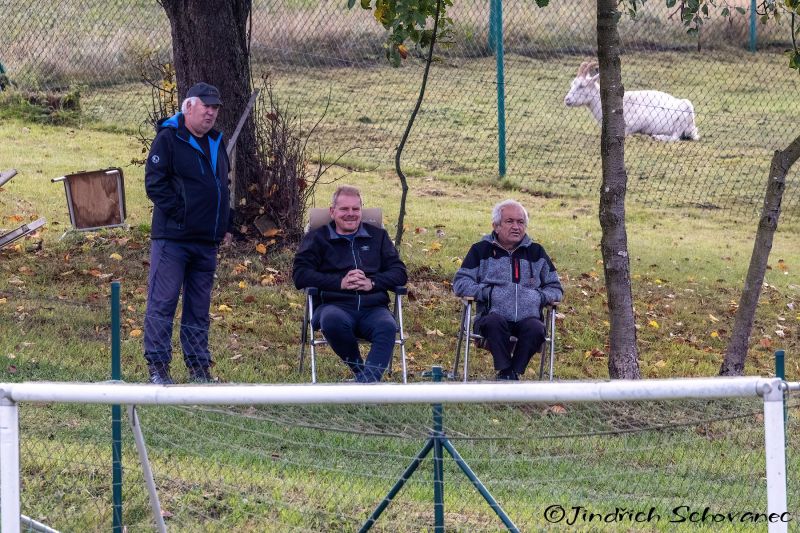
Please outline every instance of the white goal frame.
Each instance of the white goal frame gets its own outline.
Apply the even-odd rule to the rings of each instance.
[[[587,382],[456,383],[432,383],[364,385],[351,383],[314,385],[215,385],[161,386],[145,384],[101,383],[0,383],[0,530],[10,533],[20,532],[20,501],[19,402],[49,402],[122,405],[286,405],[319,404],[427,404],[466,403],[646,401],[690,399],[710,399],[759,397],[763,399],[767,488],[767,513],[781,515],[787,512],[784,406],[784,391],[800,389],[800,384],[789,384],[778,378],[739,377],[735,378],[697,378]],[[769,533],[788,532],[786,521],[769,523]]]

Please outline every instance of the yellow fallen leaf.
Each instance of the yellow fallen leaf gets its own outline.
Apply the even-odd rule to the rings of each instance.
[[[441,250],[442,246],[442,244],[441,243],[437,241],[438,242],[433,242],[430,244],[430,248],[432,251],[436,251]]]
[[[662,368],[666,366],[666,362],[663,360],[659,360],[654,363],[654,366],[658,368]]]
[[[719,319],[714,316],[715,315],[709,314],[709,318],[713,323],[719,322]]]
[[[217,309],[218,309],[219,312],[228,312],[232,311],[232,308],[227,305],[223,304],[220,304]]]
[[[719,333],[715,330],[716,331],[712,331],[710,335],[713,338],[717,338],[719,337]]]
[[[660,326],[659,326],[658,322],[654,320],[650,320],[648,323],[648,326],[655,329],[659,329]]]
[[[261,254],[265,254],[267,250],[266,246],[262,243],[258,243],[255,248],[258,253]]]
[[[118,253],[112,253],[109,257],[114,260],[118,261],[122,260],[122,256]]]
[[[142,330],[138,329],[134,329],[129,332],[130,337],[137,337],[141,336],[142,332]]]
[[[444,335],[441,331],[437,329],[429,330],[426,329],[426,334],[430,336],[438,336],[443,337]]]
[[[263,237],[273,237],[278,235],[282,233],[282,230],[275,228],[273,228],[266,231],[262,232]]]
[[[248,285],[245,281],[240,281],[238,285],[239,288],[241,289],[245,289],[249,286]]]
[[[7,303],[7,298],[3,297],[5,298],[0,298],[0,304],[4,304]],[[799,318],[800,320],[800,317],[798,317]]]

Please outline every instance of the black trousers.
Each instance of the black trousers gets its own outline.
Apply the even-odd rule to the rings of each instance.
[[[511,369],[519,374],[523,374],[531,358],[541,347],[545,339],[545,327],[543,322],[536,318],[527,318],[518,322],[508,321],[498,314],[490,313],[475,321],[475,331],[484,337],[487,347],[492,354],[496,371]],[[512,354],[510,336],[514,336],[518,339]]]

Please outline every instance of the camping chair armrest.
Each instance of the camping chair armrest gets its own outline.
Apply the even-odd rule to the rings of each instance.
[[[393,292],[398,295],[407,295],[408,291],[407,287],[403,286],[397,286],[390,289]],[[307,296],[317,296],[319,293],[319,287],[306,287],[304,290]]]
[[[475,297],[465,296],[461,296],[463,297],[459,297],[462,302],[462,303],[466,304],[475,301]]]

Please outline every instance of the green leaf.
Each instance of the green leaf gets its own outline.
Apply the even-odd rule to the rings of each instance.
[[[666,5],[669,8],[671,8],[675,6],[676,2],[676,0],[667,0]]]
[[[367,10],[371,9],[371,0],[360,0],[360,4],[362,8]]]
[[[353,8],[355,4],[355,0],[348,0],[348,9],[352,9]]]
[[[706,16],[710,15],[709,14],[708,4],[703,4],[701,9],[704,15]]]
[[[770,17],[766,14],[765,14],[760,17],[760,21],[762,24],[766,24],[768,22],[769,18]]]
[[[728,17],[730,14],[729,8],[728,7],[724,7],[721,13],[721,15],[724,17]]]
[[[744,15],[746,12],[745,8],[736,6],[738,7],[735,8],[739,14]]]
[[[549,4],[549,0],[536,0],[536,2],[537,6],[541,8],[545,7]]]

